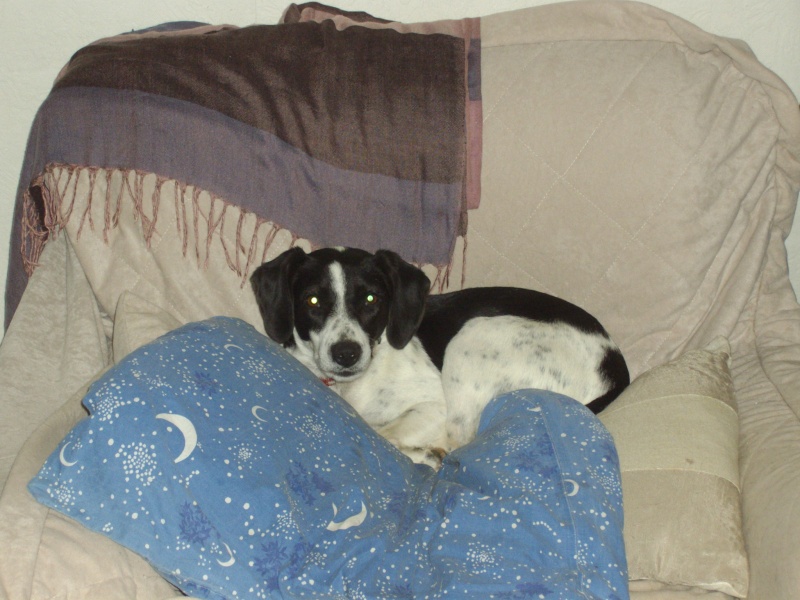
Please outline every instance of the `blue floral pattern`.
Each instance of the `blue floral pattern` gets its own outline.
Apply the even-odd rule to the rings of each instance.
[[[412,463],[367,426],[350,407],[277,346],[242,321],[221,317],[183,327],[132,353],[95,383],[83,402],[91,414],[66,437],[28,487],[38,500],[143,555],[168,579],[189,595],[207,598],[316,598],[349,599],[408,598],[553,599],[558,598],[627,599],[627,573],[622,534],[622,500],[617,456],[611,438],[600,422],[580,403],[553,393],[529,390],[503,395],[487,405],[476,441],[448,455],[440,472]]]

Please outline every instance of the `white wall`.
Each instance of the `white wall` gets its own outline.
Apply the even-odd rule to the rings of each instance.
[[[104,0],[0,0],[0,176],[0,290],[4,290],[14,199],[29,129],[37,109],[47,95],[54,77],[75,50],[98,38],[169,21],[187,20],[243,25],[276,23],[289,1],[263,0],[143,0],[139,2]],[[796,95],[800,97],[800,0],[649,0],[653,4],[683,17],[710,32],[746,41],[763,63],[783,78]],[[389,19],[416,21],[481,15],[546,3],[542,0],[331,0],[327,2],[344,9],[361,10]],[[794,289],[800,291],[800,225],[799,221],[787,243]],[[2,305],[0,301],[0,323],[2,319]]]

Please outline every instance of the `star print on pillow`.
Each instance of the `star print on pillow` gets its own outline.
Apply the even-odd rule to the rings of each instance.
[[[556,394],[527,390],[504,395],[487,405],[476,441],[448,455],[440,472],[412,463],[362,421],[355,411],[283,350],[243,321],[221,317],[184,326],[129,354],[92,386],[83,401],[90,414],[69,433],[28,487],[41,502],[144,556],[164,577],[191,596],[219,599],[290,597],[418,598],[427,596],[519,598],[548,597],[627,598],[627,575],[622,532],[622,505],[617,455],[611,437],[595,416],[574,400]]]

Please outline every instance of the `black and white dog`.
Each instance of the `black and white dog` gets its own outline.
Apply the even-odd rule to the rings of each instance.
[[[513,390],[531,388],[555,391],[576,399],[597,413],[607,406],[630,382],[624,357],[599,322],[587,312],[566,301],[540,292],[515,288],[474,288],[429,297],[430,281],[426,275],[391,251],[381,250],[373,254],[357,249],[326,248],[309,253],[294,247],[256,269],[250,279],[267,333],[344,398],[371,426],[413,460],[438,468],[445,453],[469,442],[475,436],[483,407],[495,396]]]

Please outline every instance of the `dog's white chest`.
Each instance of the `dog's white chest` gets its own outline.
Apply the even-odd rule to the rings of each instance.
[[[443,407],[443,395],[440,374],[427,355],[418,340],[415,338],[401,350],[390,347],[389,343],[384,342],[376,346],[369,369],[357,379],[349,382],[335,384],[335,389],[368,423],[378,428],[393,420],[418,404],[424,402],[441,402]]]
[[[440,374],[416,338],[402,349],[395,349],[385,342],[377,346],[369,369],[357,379],[349,382],[335,384],[334,389],[380,434],[414,461],[438,468],[442,454],[437,455],[435,449],[447,450],[446,419],[446,410]]]

